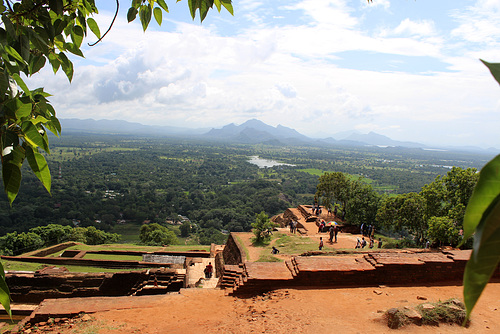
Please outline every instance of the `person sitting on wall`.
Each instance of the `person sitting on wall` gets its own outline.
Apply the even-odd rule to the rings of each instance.
[[[363,236],[361,243],[361,248],[364,248],[367,244],[367,243],[364,237]]]

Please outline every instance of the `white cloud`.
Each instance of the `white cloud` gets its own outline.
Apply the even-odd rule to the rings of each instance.
[[[498,37],[492,27],[498,8],[497,1],[480,1],[473,8],[454,13],[454,18],[464,24],[454,31],[454,37],[464,39],[450,41],[449,35],[430,18],[406,15],[385,25],[385,30],[378,34],[360,28],[361,15],[369,15],[376,10],[356,11],[351,1],[306,0],[293,2],[281,1],[271,10],[268,2],[238,1],[239,11],[254,15],[259,24],[237,26],[238,34],[226,30],[223,23],[217,30],[213,26],[178,22],[172,16],[165,23],[170,31],[152,30],[144,33],[137,23],[129,25],[123,19],[118,21],[105,39],[85,52],[87,59],[75,59],[75,75],[72,85],[68,84],[63,74],[53,75],[49,68],[30,79],[30,86],[44,86],[54,95],[51,99],[60,117],[123,119],[146,124],[203,127],[219,127],[232,122],[241,123],[250,118],[257,118],[271,125],[283,124],[310,136],[326,137],[336,132],[355,128],[376,131],[399,140],[431,141],[460,140],[475,141],[469,133],[480,133],[484,142],[487,135],[496,136],[498,123],[498,87],[478,58],[499,62],[500,47],[495,43],[470,46],[469,42],[481,37],[494,39]],[[399,61],[396,55],[448,63],[448,68],[419,75],[412,68],[399,72],[382,72],[366,65],[376,61],[367,52],[387,54],[389,62]],[[364,69],[342,68],[337,64],[338,52],[366,52],[368,57],[358,60]],[[283,17],[276,26],[268,22],[264,25],[261,10]],[[474,34],[465,36],[468,17],[474,19]],[[112,15],[97,16],[99,24],[106,27]],[[389,9],[390,2],[377,0],[373,3],[380,9]],[[236,15],[228,30],[239,24],[240,16]],[[417,1],[416,6],[428,6],[423,2]],[[395,14],[387,13],[389,19]]]
[[[435,34],[435,29],[433,21],[427,20],[413,21],[406,17],[399,25],[399,26],[394,29],[394,33],[398,35],[402,35],[407,34],[411,36],[431,36]]]
[[[293,86],[289,84],[285,83],[279,83],[274,86],[277,88],[277,89],[284,97],[289,98],[294,98],[297,96],[297,92]]]

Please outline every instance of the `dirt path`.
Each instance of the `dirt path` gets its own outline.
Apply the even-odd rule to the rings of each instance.
[[[339,333],[494,333],[500,331],[500,283],[489,284],[474,311],[471,325],[468,329],[453,325],[442,325],[438,327],[420,327],[412,325],[398,331],[388,329],[382,315],[383,311],[393,307],[414,306],[424,302],[416,296],[428,298],[427,302],[434,302],[462,296],[462,286],[416,287],[395,287],[305,290],[278,290],[265,295],[246,299],[241,299],[225,296],[223,291],[217,290],[194,289],[184,290],[179,294],[165,296],[162,300],[149,307],[98,312],[91,316],[92,320],[75,324],[70,328],[58,328],[57,333],[184,333]]]

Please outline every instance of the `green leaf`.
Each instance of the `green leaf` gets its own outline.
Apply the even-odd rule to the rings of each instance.
[[[2,69],[0,69],[0,92],[2,95],[6,94],[10,87],[9,82],[9,78],[7,72]]]
[[[23,58],[21,56],[15,49],[8,45],[6,46],[4,46],[4,50],[11,56],[21,63],[24,64],[25,62]]]
[[[15,39],[16,37],[16,30],[12,22],[7,15],[2,15],[2,20],[4,24],[4,26],[8,34],[11,38]]]
[[[83,30],[80,26],[76,25],[75,25],[72,30],[71,34],[71,38],[74,44],[78,47],[80,47],[82,43],[84,35],[84,31]],[[87,21],[88,24],[90,19],[88,20]],[[90,28],[90,23],[89,26]]]
[[[138,9],[141,4],[143,0],[133,0],[131,4],[132,7]]]
[[[141,23],[144,31],[146,31],[147,28],[150,22],[152,15],[151,8],[149,4],[147,5],[142,5],[139,13]]]
[[[498,155],[484,166],[481,170],[479,179],[469,200],[465,213],[463,226],[464,228],[464,237],[462,243],[472,236],[482,217],[484,212],[491,204],[496,197],[500,195],[500,155]]]
[[[71,29],[71,26],[67,24],[68,23],[60,19],[56,19],[58,20],[55,20],[53,26],[54,30],[54,34],[55,36],[60,35],[64,30],[68,34],[71,32],[66,30],[69,29]]]
[[[5,273],[2,265],[0,262],[0,302],[9,315],[12,321],[12,314],[10,306],[10,292],[5,280]]]
[[[15,73],[12,76],[16,82],[19,87],[23,90],[26,95],[30,96],[31,94],[30,90],[29,89],[22,79],[19,74]]]
[[[73,73],[73,65],[72,63],[63,52],[62,52],[58,54],[58,56],[61,62],[61,66],[67,77],[70,82],[72,81]]]
[[[72,43],[64,43],[64,45],[65,49],[66,49],[72,53],[83,58],[84,56],[82,52],[78,47],[78,46]]]
[[[494,78],[497,82],[498,83],[500,84],[500,63],[490,63],[480,59],[483,64],[487,66]]]
[[[58,136],[61,132],[61,126],[59,121],[54,115],[46,124],[45,122],[45,127],[55,135]]]
[[[213,1],[208,1],[207,3],[207,0],[203,1],[204,0],[200,1],[200,5],[199,9],[200,13],[200,19],[202,23],[208,13],[208,12],[211,7],[212,4],[213,6]]]
[[[51,10],[53,11],[58,15],[62,15],[63,13],[63,0],[49,0],[49,5]]]
[[[160,25],[161,27],[162,19],[162,11],[159,7],[155,7],[157,8],[154,8],[154,15],[155,19],[159,26]]]
[[[197,8],[199,8],[201,0],[188,0],[189,9],[193,20],[195,19],[196,11]]]
[[[50,193],[51,189],[51,178],[50,171],[48,165],[44,156],[31,148],[32,147],[26,146],[26,157],[31,168],[34,173],[42,183],[48,192]]]
[[[87,21],[87,23],[90,29],[98,39],[101,38],[101,35],[99,27],[95,20],[92,18],[88,18]]]
[[[31,115],[32,107],[31,103],[26,103],[28,104],[23,103],[19,98],[15,98],[13,99],[9,99],[5,104],[5,110],[6,114],[12,118],[17,120],[20,119],[27,117]]]
[[[18,193],[20,187],[21,179],[21,167],[24,160],[25,154],[24,150],[18,145],[12,148],[12,146],[4,149],[2,153],[3,157],[2,170],[2,176],[4,184],[4,188],[8,198],[10,205],[14,201]],[[10,148],[10,152],[6,151]]]
[[[36,73],[45,66],[46,61],[45,57],[41,56],[35,56],[30,59],[30,61],[29,66],[31,75]]]
[[[31,146],[40,147],[45,147],[44,140],[41,135],[38,128],[30,121],[26,121],[21,124],[21,128],[24,134],[24,138]]]
[[[37,124],[41,123],[44,124],[48,122],[49,120],[48,121],[45,117],[41,116],[37,116],[33,121],[32,119],[33,124],[37,125]]]
[[[234,13],[231,0],[220,0],[222,4],[231,15],[234,15]],[[219,11],[220,13],[220,8]]]
[[[136,17],[138,13],[138,10],[136,8],[132,7],[130,7],[127,14],[127,19],[129,23],[133,21]]]
[[[485,211],[477,228],[474,244],[474,248],[471,257],[467,263],[464,274],[464,301],[467,311],[466,318],[468,319],[472,310],[492,275],[496,269],[500,260],[500,195],[491,203],[486,211]]]
[[[58,70],[61,64],[61,63],[58,57],[55,53],[50,53],[48,57],[50,63],[51,63],[53,70],[54,73],[57,73]]]
[[[214,0],[214,2],[218,11],[220,12],[221,10],[221,0]]]
[[[168,13],[169,11],[167,6],[164,0],[157,0],[158,5],[164,10]]]

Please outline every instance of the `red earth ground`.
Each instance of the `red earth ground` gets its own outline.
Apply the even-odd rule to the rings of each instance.
[[[398,330],[388,329],[382,312],[392,307],[415,306],[422,303],[461,297],[462,286],[352,288],[346,289],[320,289],[297,290],[292,289],[280,290],[246,299],[226,296],[223,290],[201,289],[183,289],[180,294],[167,295],[145,307],[113,310],[93,313],[90,320],[74,323],[71,328],[63,327],[53,328],[51,332],[62,333],[245,333],[393,333],[398,332],[407,333],[498,333],[500,329],[500,283],[489,283],[473,313],[470,328],[463,328],[456,325],[441,324],[440,327],[411,325]],[[416,296],[426,298],[426,302]]]
[[[407,306],[415,306],[421,303],[442,301],[452,298],[462,299],[462,287],[460,283],[438,286],[354,288],[324,289],[284,289],[249,298],[239,298],[228,296],[226,291],[213,289],[183,289],[180,294],[173,294],[162,297],[158,296],[131,306],[118,299],[115,306],[91,314],[90,320],[82,321],[50,328],[53,333],[184,333],[364,333],[394,333],[398,331],[408,333],[500,333],[500,281],[489,284],[474,310],[469,329],[454,325],[442,324],[438,327],[409,325],[398,330],[389,329],[382,313],[389,308]],[[356,236],[346,233],[341,233],[337,244],[325,243],[326,249],[353,248],[356,242]],[[250,260],[255,261],[261,254],[261,250],[249,246],[252,234],[239,234],[243,242],[248,248]],[[308,237],[318,242],[320,235],[314,231],[310,231]],[[65,308],[60,302],[54,301],[56,306]],[[78,309],[78,304],[70,307]],[[280,231],[286,233],[286,228]]]

